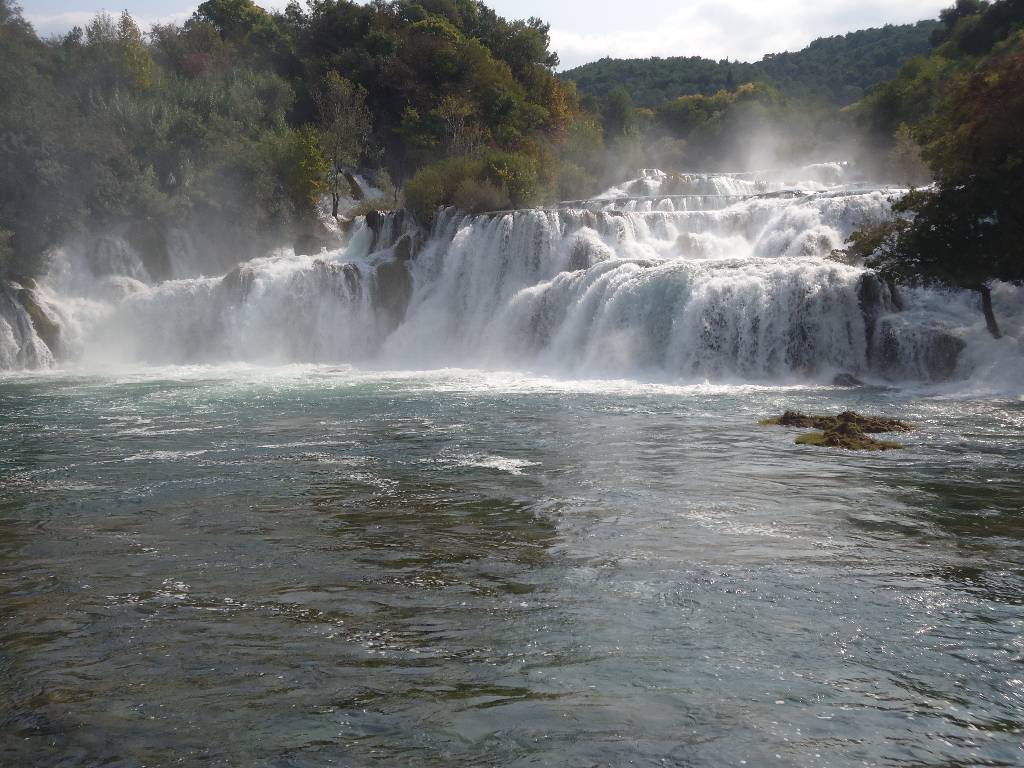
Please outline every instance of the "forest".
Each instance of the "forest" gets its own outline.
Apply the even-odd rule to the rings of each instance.
[[[638,106],[655,108],[672,99],[687,95],[712,95],[721,90],[732,91],[738,84],[755,81],[772,85],[788,96],[813,99],[838,106],[854,103],[874,86],[895,76],[903,64],[912,57],[927,54],[930,49],[930,37],[940,25],[937,21],[925,20],[911,25],[890,25],[880,28],[855,31],[843,35],[817,39],[800,51],[769,54],[757,62],[717,61],[696,56],[641,59],[601,59],[564,72],[562,76],[575,82],[581,97],[601,100],[618,87],[625,88]]]
[[[40,40],[12,0],[0,0],[0,259],[0,271],[30,276],[43,269],[47,251],[65,240],[97,231],[118,229],[147,250],[160,250],[167,223],[186,219],[215,236],[221,247],[241,253],[255,242],[290,242],[310,228],[319,199],[348,192],[347,170],[361,169],[379,188],[405,187],[405,203],[428,218],[438,203],[456,201],[468,208],[523,205],[565,193],[583,193],[600,155],[600,129],[579,107],[573,88],[554,75],[558,57],[549,50],[548,27],[539,20],[507,21],[475,0],[400,0],[362,5],[344,0],[315,0],[304,9],[294,3],[281,12],[268,12],[248,0],[207,0],[186,23],[141,30],[130,15],[101,15],[57,39]],[[444,185],[434,183],[443,168]]]

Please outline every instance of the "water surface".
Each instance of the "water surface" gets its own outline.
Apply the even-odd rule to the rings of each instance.
[[[345,368],[177,368],[137,373],[20,375],[0,379],[0,764],[15,766],[629,765],[674,766],[1007,766],[1024,764],[1024,448],[1024,403],[1014,399],[976,400],[890,390],[855,392],[826,388],[693,386],[555,380],[475,372],[362,373]],[[796,447],[792,430],[757,427],[758,418],[789,408],[834,411],[851,408],[914,419],[920,426],[903,452],[864,455]]]

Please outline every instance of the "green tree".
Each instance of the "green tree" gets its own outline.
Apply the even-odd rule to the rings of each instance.
[[[994,279],[1024,285],[1024,51],[1002,56],[979,68],[949,99],[941,114],[942,132],[924,153],[939,178],[934,189],[914,191],[898,202],[893,210],[907,218],[892,223],[868,263],[884,274],[912,282],[936,283],[978,291],[989,332],[998,339],[1000,331],[992,306],[990,284]]]
[[[330,71],[325,77],[321,85],[314,93],[314,100],[321,129],[321,139],[327,164],[327,185],[332,197],[332,215],[336,217],[342,192],[348,185],[346,174],[356,167],[372,132],[372,118],[366,106],[366,90],[342,77],[335,71]]]

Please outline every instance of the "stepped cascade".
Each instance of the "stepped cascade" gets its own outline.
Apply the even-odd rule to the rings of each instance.
[[[284,251],[258,255],[224,274],[202,275],[202,264],[212,264],[188,237],[175,235],[167,279],[155,280],[146,261],[121,238],[110,237],[57,253],[49,274],[38,281],[9,282],[0,287],[0,369],[16,369],[74,365],[317,362],[424,368],[473,367],[536,370],[571,376],[634,376],[692,380],[768,382],[829,379],[839,372],[890,380],[930,381],[969,376],[977,361],[979,318],[969,293],[892,289],[859,265],[843,263],[832,255],[856,227],[885,215],[897,190],[844,184],[845,165],[825,164],[790,173],[669,175],[652,170],[591,200],[565,203],[556,208],[468,216],[453,210],[441,211],[429,235],[402,213],[358,218],[334,247],[311,256]],[[1007,286],[1004,304],[1018,304]]]

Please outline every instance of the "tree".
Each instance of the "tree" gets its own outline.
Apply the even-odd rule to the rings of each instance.
[[[613,138],[624,136],[632,132],[635,128],[636,118],[632,98],[624,86],[618,86],[609,93],[604,104],[604,128],[606,136]]]
[[[342,191],[348,184],[346,174],[357,165],[372,131],[372,118],[366,106],[366,90],[341,77],[336,71],[331,71],[325,77],[320,87],[314,93],[313,97],[320,125],[324,154],[328,164],[327,185],[332,197],[332,215],[337,216]]]
[[[942,129],[939,138],[927,147],[924,154],[939,178],[935,188],[911,192],[894,206],[894,212],[908,218],[893,223],[867,264],[890,276],[914,282],[936,283],[978,291],[988,330],[997,339],[1001,333],[992,308],[990,283],[995,279],[1024,285],[1024,50],[997,58],[977,70],[947,101],[940,116]]]

